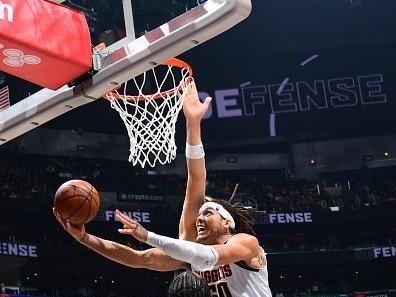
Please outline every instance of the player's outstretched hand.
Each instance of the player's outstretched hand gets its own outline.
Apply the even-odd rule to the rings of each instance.
[[[127,234],[131,235],[135,238],[141,242],[147,242],[148,232],[145,228],[141,226],[138,222],[130,218],[122,213],[118,210],[116,210],[115,213],[116,218],[123,224],[123,229],[118,229],[118,232],[122,234]]]
[[[88,235],[85,230],[85,226],[83,225],[75,226],[71,224],[69,219],[62,219],[62,218],[59,213],[55,211],[55,208],[52,208],[53,212],[56,218],[65,230],[78,241],[81,243],[88,237]]]
[[[209,107],[212,97],[207,97],[202,103],[199,99],[198,93],[194,81],[188,88],[184,101],[183,106],[183,111],[185,115],[186,119],[188,123],[196,123],[200,122],[206,113]]]

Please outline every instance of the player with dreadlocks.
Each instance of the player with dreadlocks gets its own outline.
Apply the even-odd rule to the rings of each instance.
[[[186,193],[179,228],[179,239],[174,239],[149,232],[138,223],[117,210],[116,216],[124,226],[118,231],[123,234],[130,234],[140,241],[149,244],[155,248],[140,251],[134,250],[127,246],[100,238],[87,233],[84,226],[72,226],[69,220],[63,220],[56,212],[55,215],[66,231],[70,233],[77,241],[104,256],[116,262],[135,268],[145,268],[158,271],[171,271],[179,269],[191,270],[204,278],[209,285],[212,296],[233,297],[271,297],[271,292],[269,288],[266,255],[255,236],[253,228],[253,221],[242,205],[205,197],[206,172],[203,146],[201,142],[200,123],[209,106],[210,98],[201,103],[194,84],[185,99],[183,110],[187,120],[187,136],[186,151],[188,175]],[[201,294],[193,296],[208,297],[203,289]],[[181,296],[189,297],[185,292]],[[174,281],[179,284],[184,282]]]
[[[178,268],[182,267],[186,268],[186,263],[190,264],[190,268],[205,279],[209,285],[213,296],[236,297],[271,297],[271,292],[269,288],[265,251],[260,247],[252,227],[253,221],[241,205],[233,205],[222,200],[213,199],[204,203],[200,208],[196,223],[198,235],[195,243],[159,235],[148,231],[137,222],[116,210],[116,215],[123,224],[123,229],[119,229],[119,233],[131,235],[140,241],[161,249],[172,258],[180,261]]]
[[[236,187],[229,202],[208,197],[204,200],[206,174],[204,162],[204,154],[201,141],[199,125],[193,129],[187,126],[187,145],[186,152],[189,178],[179,229],[179,238],[191,241],[170,238],[149,232],[138,223],[116,210],[116,216],[123,224],[123,229],[119,229],[119,233],[131,235],[140,241],[160,249],[173,259],[181,262],[171,262],[179,268],[190,269],[204,278],[209,285],[212,296],[231,297],[272,297],[269,286],[266,255],[263,249],[259,244],[253,229],[253,221],[248,212],[241,204],[230,204],[237,189]],[[197,105],[193,108],[189,103],[189,110],[183,110],[187,118],[192,119],[189,113],[198,110],[202,106],[197,95],[190,98]],[[202,109],[200,113],[199,123],[203,115]]]

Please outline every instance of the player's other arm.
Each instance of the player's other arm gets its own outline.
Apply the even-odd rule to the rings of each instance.
[[[205,194],[206,172],[204,154],[199,154],[202,145],[201,134],[201,121],[208,109],[211,99],[209,97],[205,99],[204,103],[201,103],[194,83],[190,88],[187,92],[183,107],[183,109],[186,119],[186,146],[191,146],[185,149],[190,152],[186,158],[188,175],[186,191],[182,212],[179,225],[179,238],[186,240],[193,241],[197,238],[197,233],[195,224],[199,209],[203,202]]]
[[[203,270],[207,270],[212,268],[216,265],[222,265],[240,261],[244,261],[249,265],[252,259],[258,257],[261,249],[258,242],[257,238],[251,235],[244,233],[237,234],[231,237],[226,244],[206,245],[184,240],[172,238],[156,234],[147,230],[136,221],[116,210],[116,216],[123,225],[123,228],[117,230],[122,234],[129,234],[141,242],[147,243],[153,247],[159,248],[172,258],[191,264],[198,269]]]
[[[250,266],[253,259],[258,257],[260,253],[260,248],[257,240],[255,237],[248,234],[241,233],[234,236],[225,244],[213,245],[205,245],[192,242],[175,239],[148,232],[147,235],[147,243],[153,247],[157,247],[173,258],[190,264],[200,270],[208,270],[217,265],[221,265],[243,261]]]

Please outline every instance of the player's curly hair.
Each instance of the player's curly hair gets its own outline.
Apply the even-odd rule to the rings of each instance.
[[[235,223],[235,229],[232,230],[232,233],[246,233],[255,236],[256,234],[253,228],[254,221],[250,214],[250,210],[246,209],[243,204],[239,203],[235,203],[233,204],[227,201],[213,198],[209,196],[205,196],[205,202],[211,201],[219,204],[223,206],[231,215],[234,219]]]

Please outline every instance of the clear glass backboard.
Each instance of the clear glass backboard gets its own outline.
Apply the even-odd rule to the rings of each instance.
[[[100,0],[66,0],[62,4],[83,12],[86,16],[90,30],[93,46],[101,43],[105,43],[107,47],[113,50],[150,31],[204,2],[199,0],[184,0],[180,1],[172,0],[114,0],[110,1]]]

